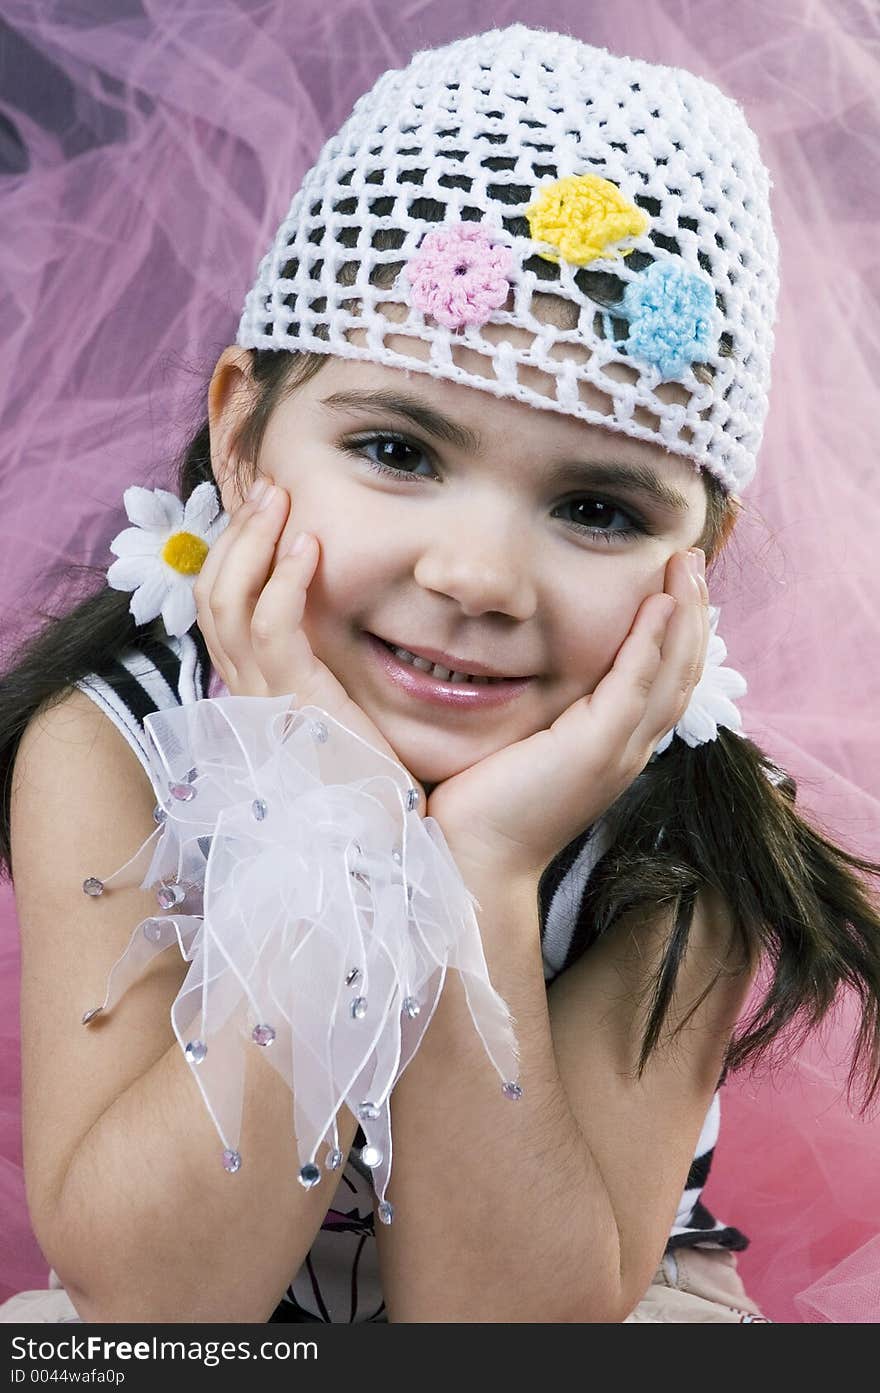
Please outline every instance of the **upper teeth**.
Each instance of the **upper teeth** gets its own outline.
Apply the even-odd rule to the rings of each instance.
[[[469,682],[475,684],[485,684],[506,679],[475,676],[468,674],[449,670],[424,658],[419,657],[404,649],[391,645],[393,651],[399,658],[438,679],[451,682]]]

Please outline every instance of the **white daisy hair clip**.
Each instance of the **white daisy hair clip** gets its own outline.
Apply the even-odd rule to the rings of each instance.
[[[134,485],[124,491],[126,513],[133,526],[124,529],[111,541],[109,550],[119,558],[108,569],[107,580],[112,589],[133,591],[129,609],[138,626],[148,623],[161,613],[168,635],[179,638],[193,626],[198,615],[192,589],[210,548],[229,524],[229,515],[222,511],[217,488],[211,481],[197,485],[184,505],[176,495],[159,487],[153,490]]]

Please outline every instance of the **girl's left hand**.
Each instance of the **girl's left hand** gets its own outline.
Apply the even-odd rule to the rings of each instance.
[[[667,601],[654,594],[644,599],[611,668],[592,693],[579,698],[546,729],[502,749],[436,786],[428,799],[427,814],[437,820],[464,878],[511,877],[536,886],[553,857],[608,809],[646,766],[659,740],[682,717],[704,668],[710,631],[706,582],[692,578],[683,551],[668,561],[663,594],[676,600],[667,622]]]

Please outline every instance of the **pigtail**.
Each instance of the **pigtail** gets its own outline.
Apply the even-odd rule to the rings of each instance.
[[[847,852],[796,810],[796,782],[774,766],[751,740],[721,727],[717,738],[693,749],[677,737],[644,771],[606,814],[611,847],[592,872],[579,909],[575,939],[595,938],[626,912],[642,905],[646,913],[668,915],[671,925],[665,953],[650,988],[650,1006],[639,1059],[640,1075],[657,1045],[687,946],[697,895],[702,886],[713,887],[729,907],[736,937],[746,961],[764,960],[770,981],[729,1045],[724,1067],[729,1071],[796,1048],[823,1022],[844,987],[856,993],[862,1008],[847,1081],[850,1100],[859,1079],[863,1080],[863,1112],[880,1089],[880,911],[857,873],[880,877],[880,865]]]

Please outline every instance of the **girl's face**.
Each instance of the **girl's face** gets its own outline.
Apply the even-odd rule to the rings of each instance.
[[[315,377],[277,406],[265,433],[258,467],[291,495],[291,508],[284,535],[304,530],[317,535],[321,552],[302,623],[313,650],[378,727],[411,773],[430,788],[501,748],[548,726],[577,698],[591,692],[609,670],[644,597],[662,588],[669,556],[698,542],[706,517],[705,489],[693,464],[656,446],[582,421],[416,372],[330,357]],[[466,673],[471,659],[500,674],[530,678],[518,695],[498,706],[439,705],[419,699],[391,679],[376,654],[370,634],[413,652],[428,648],[455,656]],[[629,483],[599,483],[597,468],[653,472],[667,496],[664,502]],[[239,503],[228,473],[222,486],[224,508],[231,512]],[[399,346],[427,358],[427,346],[409,338]],[[355,399],[380,392],[385,405]],[[419,420],[402,413],[403,398]]]

